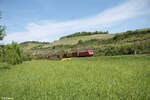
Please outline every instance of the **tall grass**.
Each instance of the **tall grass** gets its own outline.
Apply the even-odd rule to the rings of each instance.
[[[38,60],[29,62],[25,62],[20,65],[16,65],[10,69],[0,69],[0,97],[7,97],[14,98],[14,100],[121,100],[150,100],[150,65],[150,56],[119,56],[109,57],[105,57],[81,58],[74,58],[70,61],[60,61]]]

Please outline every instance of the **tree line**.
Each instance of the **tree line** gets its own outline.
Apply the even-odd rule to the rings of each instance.
[[[109,32],[108,31],[104,32],[100,31],[95,31],[97,32],[77,32],[73,34],[59,38],[61,39],[73,37],[81,36],[85,36],[99,34],[109,34]]]

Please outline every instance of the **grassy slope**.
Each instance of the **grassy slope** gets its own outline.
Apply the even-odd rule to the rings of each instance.
[[[93,39],[106,39],[110,38],[114,36],[113,34],[99,34],[95,35],[83,36],[73,37],[61,39],[52,43],[51,46],[59,45],[63,44],[61,45],[72,45],[77,44],[79,40],[85,41]]]
[[[31,48],[37,47],[37,49],[39,45],[40,46],[43,48],[52,47],[52,46],[61,45],[72,45],[77,44],[79,40],[88,41],[86,40],[97,39],[106,39],[110,38],[114,36],[113,34],[98,34],[96,35],[82,36],[67,38],[61,39],[48,44],[46,44],[40,43],[42,44],[38,43],[29,43],[23,44],[21,45],[23,49],[28,50],[33,49]]]
[[[68,61],[64,62],[60,61],[56,61],[40,60],[28,62],[24,62],[23,64],[14,66],[12,69],[0,69],[0,97],[12,97],[16,100],[32,100],[47,100],[104,100],[146,100],[150,99],[150,84],[149,86],[150,80],[150,76],[149,72],[150,72],[150,56],[116,56],[112,57],[77,58],[73,58],[72,61]]]

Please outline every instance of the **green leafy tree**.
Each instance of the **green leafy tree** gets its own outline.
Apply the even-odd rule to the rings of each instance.
[[[1,62],[5,62],[9,64],[12,64],[13,65],[22,63],[22,53],[19,46],[16,42],[12,42],[12,43],[5,46],[6,45],[0,45],[0,60]],[[5,28],[7,27],[0,25],[0,40],[4,40],[3,39],[6,34],[5,33]],[[0,19],[1,17],[1,12],[0,14]]]
[[[5,28],[7,27],[0,25],[0,40],[4,40],[3,39],[5,35]],[[4,45],[0,45],[0,60],[1,62],[4,54],[4,48],[5,46]],[[1,18],[1,11],[0,13],[0,20]]]
[[[6,35],[5,32],[6,27],[1,25],[0,26],[0,40],[3,40],[4,36]],[[1,12],[0,14],[0,20],[1,18]]]

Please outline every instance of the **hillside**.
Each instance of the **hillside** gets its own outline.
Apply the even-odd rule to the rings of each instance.
[[[32,52],[33,55],[54,55],[62,53],[78,51],[82,51],[90,49],[94,50],[96,56],[105,55],[115,55],[134,54],[134,53],[141,54],[150,53],[150,28],[146,28],[148,29],[142,29],[131,31],[124,32],[120,33],[112,34],[98,34],[82,36],[78,36],[72,37],[62,38],[59,40],[55,41],[52,43],[30,42],[22,43],[21,46],[24,51],[28,51]]]
[[[30,41],[24,42],[20,44],[24,52],[25,51],[32,51],[30,52],[38,50],[39,51],[39,49],[43,49],[41,50],[40,50],[42,53],[45,52],[47,52],[47,49],[55,46],[66,45],[73,45],[77,44],[81,39],[83,42],[93,39],[108,39],[113,37],[115,35],[113,34],[93,34],[95,35],[84,36],[72,37],[60,39],[55,41],[51,43],[49,42],[44,42]],[[42,50],[44,49],[44,51]]]

